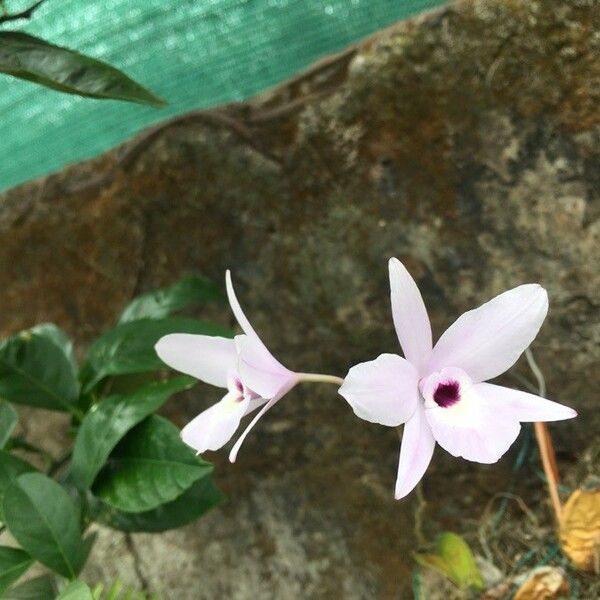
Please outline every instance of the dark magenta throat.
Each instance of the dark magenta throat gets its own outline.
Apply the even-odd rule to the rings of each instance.
[[[440,383],[432,396],[434,400],[439,406],[444,408],[449,407],[456,403],[460,398],[460,387],[458,381],[450,381],[448,382]]]

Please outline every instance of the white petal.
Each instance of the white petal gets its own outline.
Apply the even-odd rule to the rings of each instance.
[[[438,371],[445,367],[457,367],[465,370],[474,382],[481,382],[498,376],[512,366],[537,335],[548,310],[548,297],[545,289],[536,284],[526,284],[503,293],[476,309],[464,313],[442,336],[434,348],[432,356],[427,367],[427,372]]]
[[[183,441],[200,453],[209,450],[218,450],[228,442],[234,434],[238,427],[241,419],[247,412],[250,403],[249,399],[241,399],[233,393],[228,393],[222,400],[201,413],[183,428],[181,435]]]
[[[389,270],[391,294],[392,314],[396,331],[406,359],[412,363],[419,370],[429,357],[432,349],[432,337],[430,321],[421,295],[415,282],[401,262],[395,258],[389,260]]]
[[[339,392],[351,406],[357,416],[367,421],[389,426],[396,426],[407,421],[414,414],[418,400],[418,373],[413,365],[399,356],[391,354],[382,354],[375,360],[359,364],[350,369]]]
[[[513,443],[519,434],[520,426],[511,409],[500,406],[496,403],[488,402],[486,398],[476,392],[476,386],[472,386],[469,390],[461,389],[461,400],[450,407],[427,406],[425,410],[426,417],[431,427],[436,442],[452,455],[481,463],[496,463]]]
[[[212,385],[226,388],[229,376],[237,367],[237,354],[234,340],[221,337],[189,334],[171,334],[161,338],[155,346],[155,350],[162,361],[174,369],[197,378]]]
[[[263,398],[269,399],[279,394],[280,390],[297,381],[297,375],[286,368],[273,357],[257,338],[246,335],[235,336],[235,342],[238,353],[238,373],[241,380],[248,388]]]
[[[577,412],[570,407],[548,400],[536,395],[488,383],[481,383],[473,386],[477,393],[486,398],[487,401],[501,408],[509,408],[519,422],[535,422],[558,421],[572,418],[577,416]]]
[[[226,270],[226,289],[229,302],[235,317],[245,334],[252,338],[256,338],[261,344],[260,339],[242,310],[234,290],[230,270]]]
[[[229,457],[230,462],[234,463],[236,461],[237,455],[246,437],[252,429],[267,411],[271,409],[294,385],[293,383],[288,387],[281,389],[278,395],[268,401],[262,408],[256,416],[255,416],[235,443],[230,452]]]
[[[395,498],[400,499],[408,495],[422,478],[431,461],[435,445],[435,441],[430,427],[425,417],[423,405],[419,403],[415,412],[409,421],[405,424],[403,432],[395,491]]]

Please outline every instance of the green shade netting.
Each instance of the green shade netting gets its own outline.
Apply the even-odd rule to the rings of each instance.
[[[55,92],[0,74],[0,190],[58,169],[67,163],[94,156],[120,143],[145,127],[182,112],[245,99],[304,69],[320,57],[340,50],[363,37],[396,21],[443,3],[438,0],[152,0],[46,0],[30,22],[21,21],[12,26],[60,45],[67,46],[115,65],[168,101],[170,106],[160,110],[118,102],[84,99]],[[8,10],[15,12],[30,5],[32,0],[4,0]]]

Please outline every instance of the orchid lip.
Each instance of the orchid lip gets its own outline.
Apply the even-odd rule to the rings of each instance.
[[[460,385],[458,381],[452,380],[438,384],[438,385],[433,394],[433,400],[439,407],[446,408],[452,406],[460,400]]]
[[[253,391],[244,384],[237,373],[233,373],[229,378],[228,385],[228,391],[235,396],[236,402],[240,402],[246,399],[250,400],[254,400],[261,397]]]
[[[461,369],[453,367],[448,367],[432,373],[420,380],[419,386],[426,408],[437,408],[448,409],[457,405],[465,398],[465,394],[470,389],[472,382],[468,375]]]

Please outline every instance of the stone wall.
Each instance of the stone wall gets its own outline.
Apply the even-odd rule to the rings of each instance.
[[[600,368],[600,5],[593,1],[472,0],[455,3],[445,9],[393,27],[326,61],[273,91],[248,102],[183,116],[150,130],[109,154],[7,192],[0,199],[0,311],[5,334],[50,319],[70,331],[82,346],[110,324],[132,295],[173,281],[186,271],[201,271],[220,281],[227,267],[232,268],[243,306],[273,352],[294,370],[320,370],[343,375],[352,364],[398,348],[390,316],[386,260],[392,255],[402,259],[419,282],[437,335],[458,315],[506,288],[535,280],[550,290],[550,314],[533,349],[547,379],[549,396],[576,406],[581,418],[554,427],[561,468],[568,469],[600,428],[597,411]],[[216,454],[217,478],[230,497],[229,504],[182,531],[158,537],[137,535],[129,545],[120,536],[103,536],[101,556],[88,568],[90,579],[133,574],[133,560],[119,558],[133,549],[138,574],[166,598],[409,598],[415,496],[398,504],[392,497],[399,442],[394,431],[357,420],[334,390],[305,387],[288,396],[260,423],[232,467]],[[514,454],[489,467],[454,460],[438,449],[423,485],[430,531],[460,527],[461,519],[478,519],[489,499],[505,486]],[[169,405],[169,414],[180,424],[216,398],[214,390],[199,385],[192,397]],[[525,477],[515,492],[539,500],[540,484]],[[212,309],[214,317],[232,323],[228,309]]]

